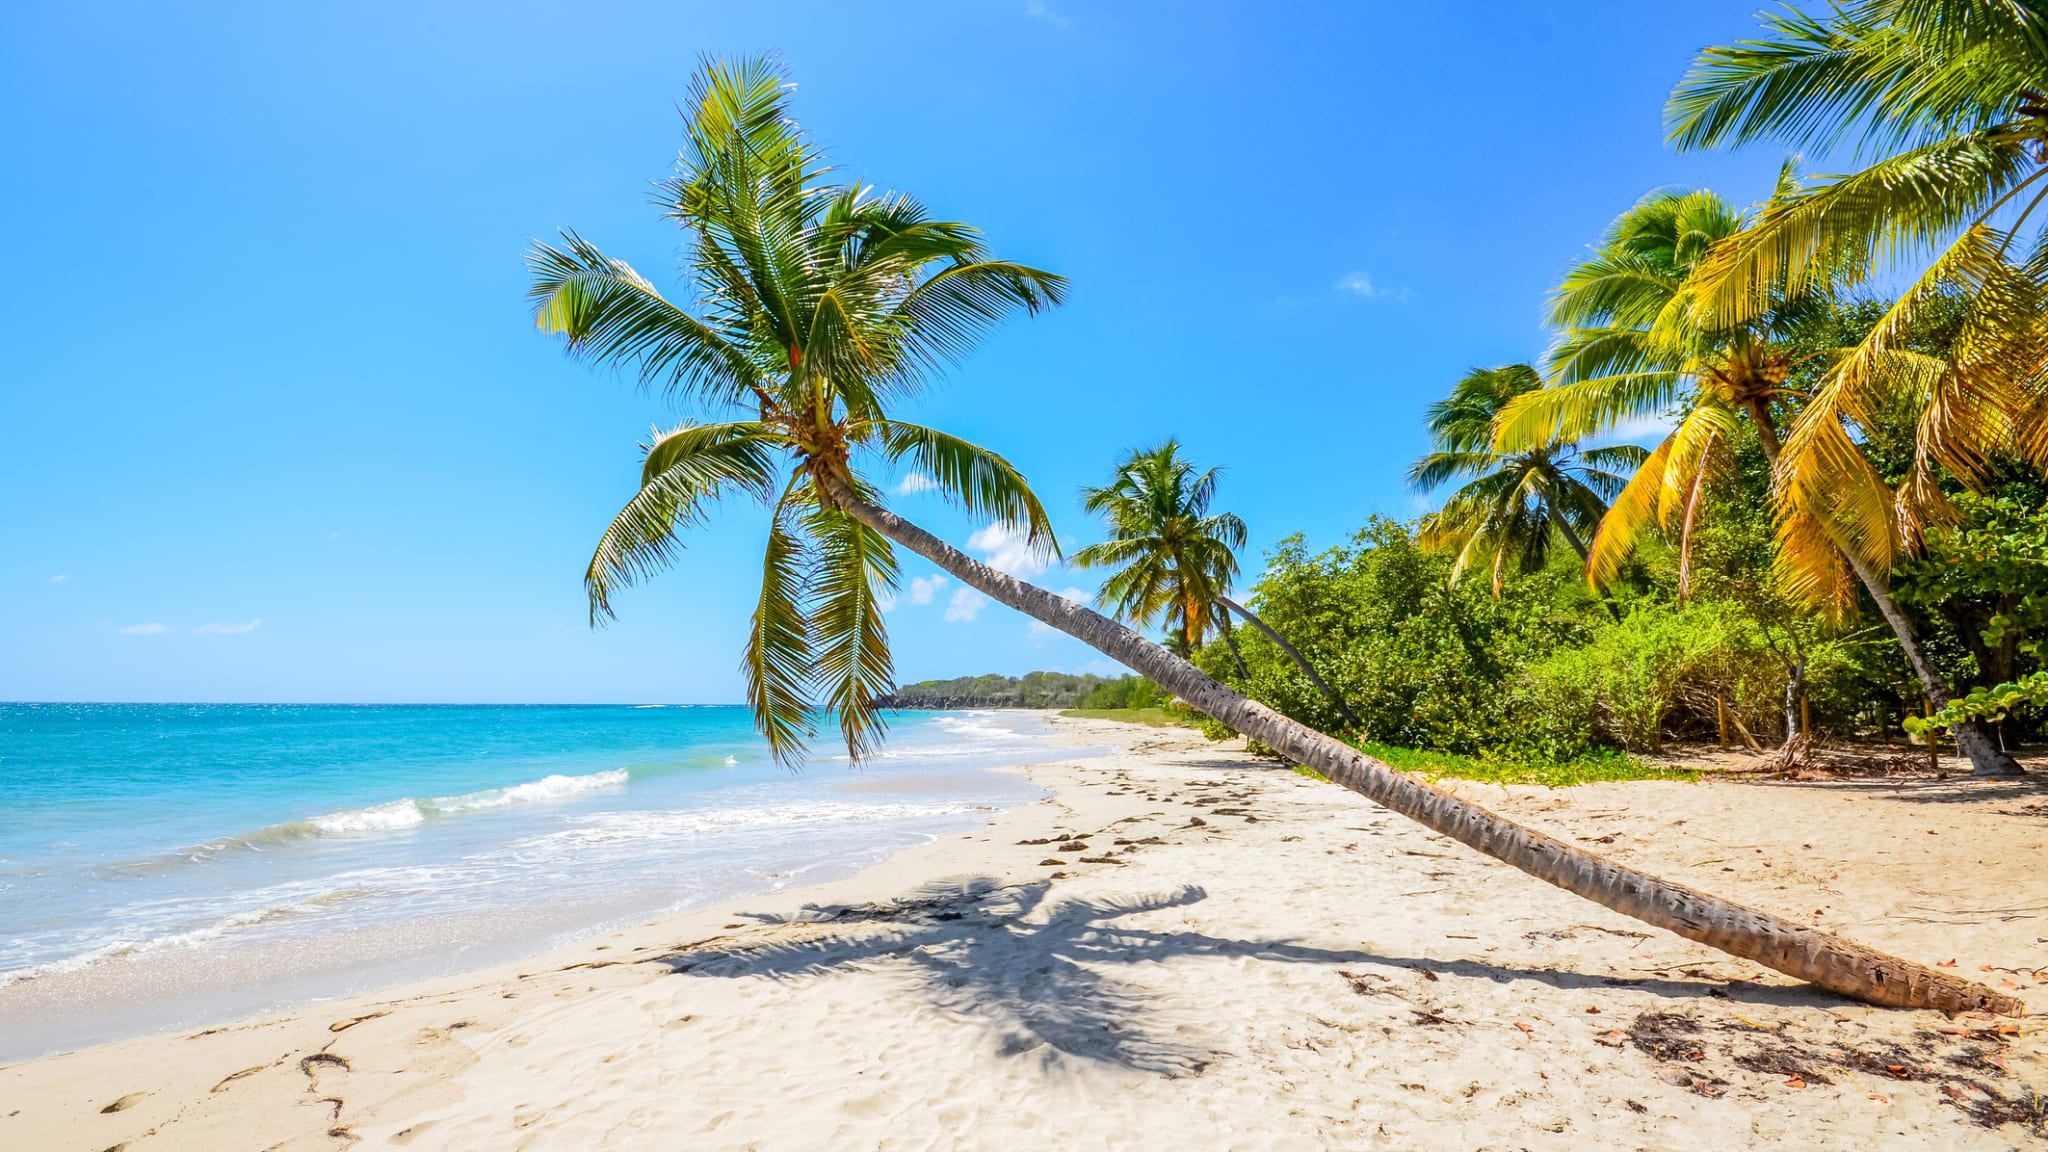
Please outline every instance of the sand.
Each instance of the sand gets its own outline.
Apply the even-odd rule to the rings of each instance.
[[[905,851],[849,880],[695,911],[523,962],[202,1031],[148,1037],[0,1068],[0,1148],[45,1150],[476,1149],[1444,1149],[2009,1148],[2033,1145],[2048,1077],[2039,1024],[1872,1009],[1830,996],[1628,920],[1515,872],[1337,789],[1184,731],[1061,720],[1074,741],[1118,750],[1024,770],[1056,796],[1003,814],[985,829]],[[2018,988],[2033,1009],[2048,1008],[2031,966],[2048,962],[2048,848],[2035,784],[1637,782],[1559,790],[1458,786],[1480,802],[1638,866],[1908,956]]]

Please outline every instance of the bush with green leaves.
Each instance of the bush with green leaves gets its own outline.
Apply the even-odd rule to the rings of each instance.
[[[1450,558],[1420,549],[1404,525],[1377,516],[1347,544],[1312,555],[1299,535],[1280,542],[1252,596],[1262,617],[1295,645],[1349,703],[1363,725],[1363,737],[1385,743],[1469,753],[1504,747],[1524,734],[1529,699],[1518,688],[1521,672],[1532,660],[1588,639],[1587,595],[1569,566],[1507,581],[1498,597],[1482,582],[1449,582]],[[1346,727],[1334,709],[1277,645],[1252,629],[1239,629],[1236,640],[1250,675],[1240,675],[1225,645],[1212,642],[1198,656],[1205,671],[1246,688],[1254,697],[1284,713],[1330,731]]]
[[[1080,709],[1097,710],[1138,709],[1159,707],[1168,699],[1156,683],[1147,678],[1128,675],[1099,684],[1072,706]]]

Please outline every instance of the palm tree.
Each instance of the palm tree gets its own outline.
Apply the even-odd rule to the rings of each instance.
[[[889,406],[1006,313],[1057,303],[1064,283],[1048,273],[993,259],[971,227],[929,220],[914,200],[828,186],[822,160],[790,118],[782,75],[769,62],[708,63],[692,87],[682,168],[663,199],[690,235],[695,311],[666,301],[643,276],[576,237],[532,252],[537,326],[592,360],[631,370],[647,385],[740,418],[686,426],[657,439],[644,456],[641,489],[606,531],[586,575],[594,623],[610,614],[610,592],[675,560],[680,532],[726,494],[756,496],[772,510],[763,584],[744,663],[754,717],[779,757],[793,757],[818,713],[811,691],[821,688],[855,757],[870,751],[884,721],[871,704],[891,675],[878,597],[894,576],[893,544],[905,546],[992,598],[1076,637],[1187,700],[1195,708],[1339,784],[1504,862],[1625,914],[1848,995],[1887,1005],[2016,1011],[2019,1002],[1967,981],[1657,879],[1510,822],[1242,697],[1125,625],[969,557],[883,506],[880,492],[856,471],[855,460],[908,459],[969,512],[1023,525],[1049,551],[1053,541],[1041,507],[1017,471],[993,453],[887,416]]]
[[[1627,478],[1608,469],[1638,467],[1647,453],[1628,445],[1579,450],[1573,441],[1552,440],[1512,454],[1493,449],[1494,424],[1512,399],[1544,386],[1539,372],[1528,364],[1515,364],[1489,369],[1473,369],[1457,382],[1450,396],[1430,406],[1425,420],[1435,449],[1410,467],[1407,481],[1427,493],[1458,477],[1470,478],[1437,511],[1425,517],[1419,541],[1428,549],[1457,552],[1453,581],[1476,564],[1491,570],[1494,593],[1500,594],[1505,569],[1512,563],[1525,572],[1540,570],[1546,563],[1552,538],[1562,538],[1584,563],[1589,557],[1586,544],[1607,509],[1606,501],[1622,488]],[[1615,619],[1621,615],[1604,587],[1597,590]]]
[[[1786,488],[1786,447],[1778,434],[1777,409],[1804,396],[1789,382],[1816,354],[1802,348],[1803,329],[1832,315],[1832,285],[1816,273],[1741,320],[1718,323],[1698,307],[1702,271],[1745,229],[1746,219],[1712,192],[1665,189],[1654,192],[1616,220],[1592,257],[1569,270],[1553,298],[1552,319],[1564,331],[1552,355],[1553,387],[1521,394],[1508,404],[1497,426],[1496,449],[1521,450],[1557,437],[1590,437],[1631,418],[1680,412],[1677,426],[1646,459],[1603,517],[1588,560],[1588,577],[1599,587],[1613,580],[1642,533],[1655,523],[1679,538],[1681,591],[1689,586],[1691,535],[1712,481],[1730,470],[1741,423],[1749,421],[1779,481],[1777,575],[1788,592],[1839,620],[1854,612],[1858,585],[1870,595],[1898,639],[1930,699],[1945,704],[1948,691],[1910,621],[1893,601],[1883,571],[1869,561],[1872,541],[1838,514],[1845,503],[1888,504],[1893,494],[1858,447],[1845,439],[1829,446],[1825,485]],[[2004,776],[2023,771],[1985,733],[1974,728],[1957,735],[1978,776]],[[1791,164],[1785,165],[1773,205],[1798,192]]]
[[[1936,461],[1972,488],[1983,482],[1986,461],[2005,452],[2048,463],[2048,420],[2042,420],[2043,300],[2048,234],[2034,215],[2048,189],[2048,16],[2038,5],[1980,0],[1861,0],[1816,16],[1795,11],[1763,16],[1765,39],[1706,49],[1672,96],[1667,113],[1673,139],[1684,149],[1737,146],[1765,140],[1825,149],[1853,140],[1861,153],[1881,156],[1868,167],[1777,199],[1708,259],[1698,275],[1696,308],[1726,324],[1769,310],[1773,293],[1797,292],[1815,278],[1847,283],[1916,255],[1931,258],[1923,272],[1817,391],[1787,441],[1787,481],[1827,507],[1830,466],[1852,449],[1850,430],[1901,391],[1917,395],[1919,469],[1891,506],[1870,498],[1833,501],[1834,514],[1848,523],[1851,548],[1881,574],[1888,571],[1894,535],[1914,544],[1921,516],[1940,513],[1928,474]],[[1942,365],[1908,353],[1904,341],[1921,313],[1958,290],[1977,301],[1965,355]]]
[[[1641,464],[1601,521],[1588,556],[1588,577],[1597,587],[1611,583],[1642,532],[1653,523],[1679,530],[1682,580],[1693,524],[1710,479],[1728,466],[1740,422],[1746,417],[1767,435],[1775,402],[1787,396],[1794,363],[1785,336],[1815,309],[1812,297],[1788,302],[1743,324],[1718,329],[1693,323],[1690,277],[1713,246],[1742,229],[1742,215],[1711,192],[1668,188],[1654,191],[1614,221],[1591,257],[1570,268],[1553,296],[1551,318],[1562,333],[1550,356],[1551,387],[1520,392],[1506,404],[1495,427],[1495,451],[1527,451],[1549,443],[1601,434],[1634,419],[1680,415],[1676,427]],[[1827,571],[1825,549],[1782,550],[1781,560],[1796,572]],[[1839,583],[1813,585],[1824,596],[1840,597]]]
[[[1758,311],[1775,284],[1796,288],[1819,275],[1852,281],[1918,257],[1928,262],[1875,326],[1831,368],[1786,438],[1775,481],[1785,502],[1806,507],[1842,546],[1848,563],[1895,627],[1904,621],[1880,589],[1895,559],[1919,546],[1923,525],[1952,515],[1936,481],[1936,464],[1968,488],[1982,488],[1994,458],[2008,454],[2048,464],[2048,413],[2040,386],[2048,359],[2048,233],[2035,213],[2048,189],[2048,16],[2038,5],[1977,0],[1866,0],[1815,14],[1765,15],[1765,39],[1706,50],[1673,95],[1667,112],[1673,139],[1683,148],[1738,146],[1765,140],[1825,149],[1850,141],[1874,163],[1775,202],[1700,269],[1698,310],[1737,320]],[[1861,475],[1858,432],[1900,402],[1915,422],[1916,459],[1908,479],[1895,492]],[[1971,316],[1952,356],[1938,359],[1905,346],[1919,319],[1957,293],[1972,300]],[[2021,770],[1974,721],[1954,730],[1977,775],[2013,775]],[[1900,634],[1931,703],[1945,706],[1949,690],[1917,645]]]
[[[1197,474],[1194,465],[1181,456],[1178,441],[1169,439],[1153,449],[1131,449],[1108,485],[1082,488],[1085,510],[1106,517],[1112,539],[1080,550],[1071,559],[1076,566],[1117,568],[1102,584],[1097,599],[1117,617],[1146,627],[1163,613],[1182,657],[1197,651],[1212,626],[1223,635],[1242,674],[1246,672],[1230,630],[1229,613],[1236,612],[1279,646],[1355,729],[1360,724],[1341,697],[1294,647],[1266,622],[1228,596],[1239,568],[1235,553],[1245,545],[1248,530],[1234,513],[1207,514],[1216,492],[1219,467]]]

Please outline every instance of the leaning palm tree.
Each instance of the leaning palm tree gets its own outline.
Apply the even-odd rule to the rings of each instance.
[[[1783,283],[1770,308],[1721,324],[1699,308],[1700,279],[1717,255],[1742,235],[1748,220],[1712,192],[1669,189],[1654,192],[1616,220],[1592,257],[1569,269],[1553,298],[1552,317],[1563,333],[1552,355],[1553,386],[1515,397],[1497,425],[1495,446],[1502,451],[1525,450],[1554,438],[1592,436],[1634,417],[1678,413],[1677,426],[1647,458],[1604,515],[1590,551],[1587,575],[1597,588],[1613,580],[1642,534],[1655,524],[1678,538],[1681,591],[1689,585],[1692,535],[1712,482],[1731,471],[1742,423],[1749,423],[1779,480],[1777,573],[1785,589],[1837,620],[1855,611],[1858,586],[1874,600],[1936,706],[1948,700],[1947,689],[1911,622],[1892,600],[1885,572],[1869,562],[1873,539],[1839,515],[1844,504],[1886,505],[1893,494],[1858,447],[1845,441],[1832,447],[1823,484],[1789,488],[1784,481],[1792,449],[1780,438],[1780,411],[1805,397],[1791,380],[1820,355],[1807,347],[1809,326],[1833,315],[1833,287],[1816,272],[1795,288]],[[1957,736],[1978,775],[2017,775],[2021,768],[1984,733],[1973,728]],[[1790,164],[1782,171],[1774,204],[1798,192]],[[1888,548],[1892,530],[1888,522],[1879,529]]]
[[[604,534],[586,575],[594,622],[610,614],[612,592],[676,560],[679,532],[728,494],[756,497],[771,511],[763,584],[744,663],[754,717],[779,757],[795,756],[823,708],[836,712],[850,755],[871,752],[884,722],[872,703],[891,676],[879,599],[895,573],[894,545],[905,546],[988,596],[1078,638],[1185,699],[1194,707],[1335,782],[1512,866],[1625,914],[1848,995],[1887,1005],[2017,1010],[2019,1002],[1977,985],[1630,869],[1504,819],[1244,698],[1123,624],[973,559],[888,509],[861,469],[889,459],[910,461],[969,512],[1017,524],[1049,551],[1053,540],[1039,503],[1015,469],[993,453],[888,416],[892,404],[1004,315],[1056,303],[1063,282],[1048,273],[994,259],[971,227],[929,219],[913,199],[832,187],[819,154],[790,119],[781,73],[759,61],[707,64],[692,89],[682,170],[663,195],[672,215],[688,230],[694,310],[670,302],[634,270],[576,237],[532,252],[537,325],[588,358],[632,371],[644,383],[734,418],[688,425],[657,438],[644,455],[641,488]]]
[[[1183,657],[1198,649],[1212,627],[1222,634],[1242,672],[1243,664],[1230,629],[1229,614],[1235,612],[1277,644],[1354,729],[1360,724],[1343,699],[1276,629],[1228,595],[1239,569],[1236,552],[1246,544],[1245,522],[1232,513],[1209,514],[1221,468],[1199,473],[1181,454],[1177,440],[1169,439],[1154,448],[1131,450],[1106,486],[1082,488],[1085,510],[1106,518],[1112,539],[1082,549],[1071,558],[1075,566],[1117,568],[1102,584],[1097,599],[1115,616],[1146,627],[1163,614]]]
[[[1562,538],[1584,563],[1588,558],[1587,544],[1612,498],[1626,484],[1626,476],[1609,469],[1638,467],[1647,453],[1632,444],[1581,449],[1571,440],[1550,440],[1510,454],[1493,449],[1494,426],[1504,408],[1517,397],[1543,387],[1542,375],[1528,364],[1472,370],[1457,382],[1450,396],[1430,406],[1425,419],[1435,449],[1410,467],[1407,481],[1427,493],[1457,478],[1467,478],[1439,510],[1424,517],[1419,543],[1432,550],[1456,552],[1452,580],[1478,565],[1488,569],[1497,596],[1509,565],[1526,572],[1540,570],[1548,560],[1552,539]],[[1609,612],[1619,619],[1619,612],[1604,587],[1598,590]]]

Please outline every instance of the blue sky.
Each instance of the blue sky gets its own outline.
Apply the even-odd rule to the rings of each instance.
[[[1699,47],[1751,33],[1756,0],[1680,4],[1275,4],[964,0],[941,3],[79,4],[17,0],[0,13],[0,205],[18,270],[0,291],[13,335],[0,376],[0,699],[731,702],[765,523],[758,508],[737,505],[699,532],[677,570],[624,596],[612,627],[589,630],[578,575],[599,530],[637,482],[636,441],[679,414],[533,333],[523,296],[525,244],[569,225],[665,286],[675,283],[680,237],[648,203],[681,141],[675,106],[698,54],[781,50],[798,83],[796,112],[852,178],[917,192],[941,215],[982,226],[999,252],[1070,277],[1067,307],[1007,326],[912,415],[1000,450],[1027,471],[1070,542],[1096,539],[1073,494],[1129,446],[1177,434],[1198,460],[1227,467],[1221,501],[1252,526],[1248,566],[1287,533],[1336,544],[1372,514],[1414,515],[1401,468],[1423,448],[1419,415],[1463,370],[1537,355],[1543,292],[1614,214],[1661,183],[1708,185],[1745,204],[1767,193],[1776,154],[1675,155],[1660,130],[1663,98]],[[1107,670],[1088,650],[994,604],[955,604],[956,585],[926,586],[890,614],[902,679],[1042,668]],[[958,543],[979,527],[927,497],[903,495],[897,506]],[[936,571],[909,557],[905,583]],[[1093,582],[1052,570],[1054,588]]]

